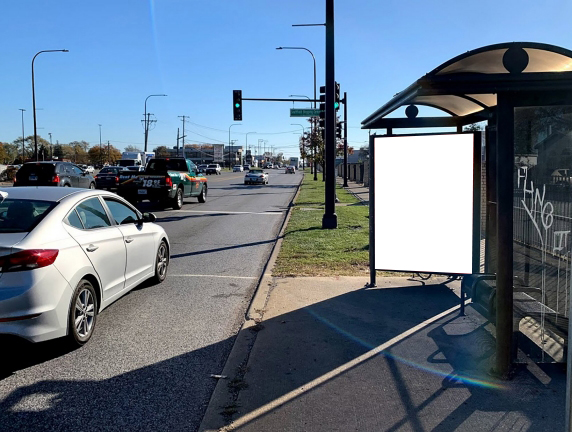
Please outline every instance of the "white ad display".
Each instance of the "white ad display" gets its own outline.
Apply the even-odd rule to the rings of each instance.
[[[472,274],[473,196],[473,134],[432,135],[376,137],[374,142],[375,218],[375,269],[388,270],[433,273]]]
[[[214,162],[223,162],[223,147],[225,147],[221,144],[213,144],[213,158]]]

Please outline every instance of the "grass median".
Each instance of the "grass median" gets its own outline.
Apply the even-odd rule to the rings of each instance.
[[[369,230],[368,207],[361,204],[359,200],[338,185],[336,191],[340,203],[336,205],[338,228],[330,230],[322,229],[322,219],[324,212],[324,202],[325,184],[320,173],[317,181],[313,181],[313,175],[306,171],[300,191],[284,234],[283,242],[272,274],[279,277],[298,276],[320,276],[365,275],[369,274]]]

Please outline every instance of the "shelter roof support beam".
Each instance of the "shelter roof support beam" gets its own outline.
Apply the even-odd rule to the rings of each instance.
[[[488,120],[491,116],[487,113],[479,113],[461,117],[431,117],[409,118],[382,118],[375,121],[368,125],[367,129],[406,128],[442,127],[456,127]],[[361,128],[366,129],[365,125]]]

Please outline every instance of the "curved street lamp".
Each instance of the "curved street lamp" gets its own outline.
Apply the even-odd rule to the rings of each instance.
[[[289,95],[289,97],[302,97],[307,98],[310,102],[310,107],[312,107],[312,105],[310,97],[309,97],[305,95]]]
[[[314,82],[314,102],[313,107],[316,108],[316,61],[314,55],[311,50],[303,47],[278,47],[277,50],[289,49],[296,50],[304,50],[310,53],[311,57],[312,56],[314,68],[313,72]],[[315,139],[314,138],[314,126],[312,122],[311,140]],[[314,166],[313,172],[314,170],[314,180],[317,181],[317,172]],[[312,146],[313,154],[313,161],[315,161],[315,148],[316,147]],[[313,166],[316,164],[313,162]]]
[[[35,54],[32,61],[32,82],[33,104],[33,110],[34,132],[34,141],[36,161],[40,160],[38,157],[37,138],[36,115],[35,96],[34,72],[34,62],[37,56],[42,53],[51,52],[70,52],[66,48],[61,50],[42,50]]]
[[[150,97],[159,96],[168,96],[165,94],[153,94],[148,96],[147,96],[145,100],[144,117],[145,132],[144,147],[144,151],[147,152],[148,135],[149,129],[149,122],[147,116],[147,111],[146,107],[147,101]]]

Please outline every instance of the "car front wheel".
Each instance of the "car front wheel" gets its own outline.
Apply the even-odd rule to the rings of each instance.
[[[82,279],[78,284],[72,297],[68,323],[68,334],[69,342],[75,346],[81,346],[88,342],[93,334],[96,325],[97,309],[97,299],[94,286],[88,280]]]

